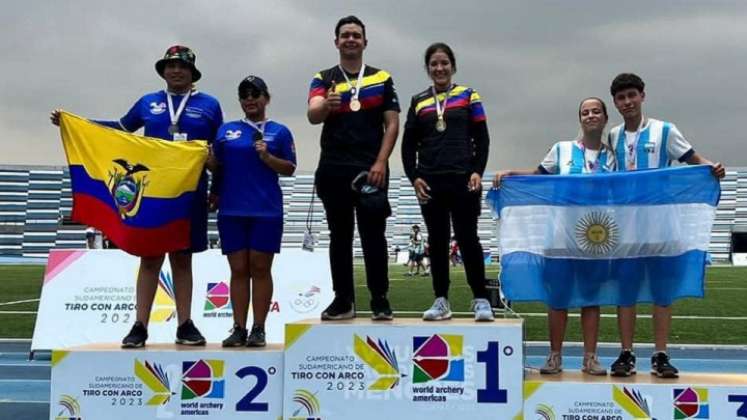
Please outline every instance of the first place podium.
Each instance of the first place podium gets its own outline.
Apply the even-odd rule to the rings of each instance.
[[[518,320],[498,320],[492,323],[477,323],[468,319],[431,323],[410,319],[398,319],[392,322],[373,322],[361,319],[331,323],[314,321],[287,324],[286,329],[283,411],[285,420],[364,419],[499,419],[513,419],[522,412],[523,355],[522,342],[522,322]]]

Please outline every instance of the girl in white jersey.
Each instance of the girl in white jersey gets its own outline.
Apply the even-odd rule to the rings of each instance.
[[[583,100],[579,107],[579,117],[581,132],[577,140],[556,142],[536,169],[499,171],[495,174],[494,185],[499,188],[502,177],[512,175],[567,174],[589,174],[609,172],[616,170],[616,162],[613,152],[602,142],[604,129],[608,119],[606,106],[600,98],[591,97]],[[581,315],[584,344],[584,355],[582,371],[592,375],[606,375],[606,370],[600,365],[596,353],[600,315],[600,306],[581,307]],[[568,307],[550,307],[548,311],[550,340],[551,350],[544,365],[539,371],[544,374],[555,374],[562,371],[562,359],[561,352],[567,323]],[[569,292],[570,287],[563,290],[551,290],[553,302],[568,300],[559,295]]]

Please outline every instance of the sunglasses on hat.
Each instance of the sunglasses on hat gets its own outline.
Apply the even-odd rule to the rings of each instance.
[[[254,88],[248,88],[250,89],[245,89],[240,92],[239,93],[239,98],[243,100],[247,99],[250,97],[254,99],[257,99],[264,93],[258,89]]]

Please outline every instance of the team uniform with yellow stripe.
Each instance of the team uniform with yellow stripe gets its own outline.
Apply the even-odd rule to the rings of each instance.
[[[366,65],[358,86],[358,74],[343,74],[339,65],[317,73],[312,80],[309,93],[309,100],[316,97],[326,97],[332,85],[341,96],[341,105],[339,109],[330,112],[325,119],[321,135],[321,153],[318,167],[315,174],[315,184],[317,193],[324,205],[330,234],[330,265],[336,302],[342,302],[347,310],[354,301],[353,260],[353,236],[356,217],[367,276],[367,284],[371,293],[371,307],[374,312],[383,307],[390,307],[386,298],[388,290],[388,252],[385,234],[386,218],[392,213],[385,191],[379,191],[378,210],[372,210],[370,206],[362,205],[361,194],[352,190],[351,183],[361,172],[369,170],[375,163],[381,148],[385,131],[385,112],[400,112],[400,107],[391,76],[388,72]],[[350,107],[354,95],[351,88],[357,89],[357,99],[361,107],[356,111]]]
[[[370,66],[365,67],[364,75],[358,96],[362,108],[356,112],[350,110],[351,94],[351,87],[357,84],[358,74],[348,74],[349,84],[338,66],[316,73],[312,80],[308,100],[316,96],[325,97],[333,82],[336,87],[335,91],[341,94],[342,103],[339,109],[330,113],[324,123],[321,138],[322,152],[320,158],[320,166],[352,166],[367,170],[375,161],[380,149],[384,132],[384,111],[401,111],[391,75],[387,72]]]
[[[468,185],[472,174],[483,175],[488,158],[489,138],[485,114],[479,94],[472,88],[457,84],[451,86],[447,91],[438,93],[435,98],[431,87],[413,96],[411,101],[402,142],[402,158],[405,172],[412,183],[418,178],[423,179],[429,187],[430,199],[421,203],[421,209],[428,231],[433,287],[436,298],[448,298],[449,283],[449,248],[451,224],[462,254],[467,279],[475,299],[484,299],[488,297],[485,285],[485,271],[482,248],[477,235],[477,221],[481,208],[481,192],[469,190]],[[446,98],[446,104],[442,116],[446,126],[439,130],[437,123],[439,119],[436,100],[443,105]]]

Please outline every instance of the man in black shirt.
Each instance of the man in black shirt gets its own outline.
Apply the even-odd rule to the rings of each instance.
[[[391,213],[386,192],[388,184],[388,160],[397,139],[400,107],[391,77],[387,72],[364,64],[363,52],[367,45],[365,26],[356,16],[347,16],[338,22],[335,29],[335,45],[339,51],[340,63],[331,68],[317,73],[311,83],[307,116],[312,124],[324,124],[321,136],[321,155],[315,178],[317,192],[325,207],[330,233],[330,261],[335,298],[322,314],[322,320],[347,319],[355,317],[353,270],[353,241],[354,213],[357,218],[364,258],[368,288],[371,294],[371,307],[373,320],[392,320],[392,312],[386,296],[388,291],[388,263],[385,233],[386,219]]]

